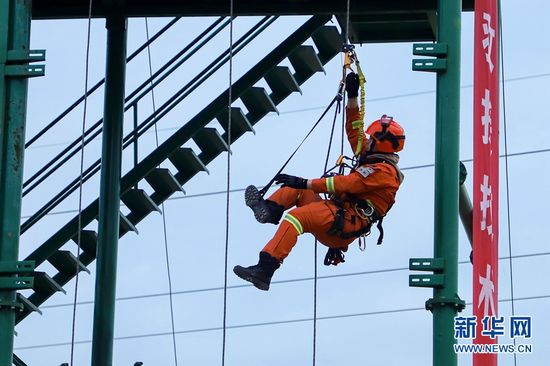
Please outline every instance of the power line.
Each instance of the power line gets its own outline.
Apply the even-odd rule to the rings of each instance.
[[[436,89],[426,91],[403,94],[396,95],[371,99],[367,99],[366,102],[374,102],[394,99],[411,97],[415,96],[428,94],[432,94],[436,92]],[[502,81],[505,82],[512,82],[526,80],[531,79],[535,79],[550,76],[550,73],[546,73],[544,74],[540,74],[521,77],[514,78]],[[280,111],[279,115],[299,113],[323,109],[327,106],[320,106],[318,107],[313,107],[302,109],[293,110],[285,111]],[[60,143],[55,143],[42,145],[32,146],[27,149],[47,148],[57,146],[65,146],[69,143],[58,142]],[[166,131],[175,130],[180,128],[180,126],[176,127],[170,127],[157,130],[160,131]],[[465,85],[461,86],[461,90],[462,89],[472,88],[474,85]],[[145,133],[153,133],[151,130]]]
[[[189,195],[174,197],[169,198],[167,201],[183,199],[196,198],[214,195],[227,194],[227,189],[222,191],[216,191],[196,194],[194,195]],[[499,156],[500,158],[511,157],[544,153],[550,152],[550,148],[548,149],[534,150],[516,153],[508,154],[504,154]],[[421,169],[426,168],[430,168],[436,166],[432,162],[431,164],[427,164],[409,167],[399,168],[403,171]],[[52,215],[69,214],[78,212],[78,210],[66,210],[62,211],[58,211],[50,212],[45,216]],[[243,192],[246,188],[231,189],[229,193]],[[465,159],[461,162],[472,162],[474,159]],[[27,219],[31,217],[30,215],[20,217],[23,219]],[[264,188],[260,186],[259,188]]]
[[[177,346],[175,334],[175,327],[174,312],[172,288],[172,280],[170,264],[167,234],[166,213],[164,202],[162,202],[161,205],[163,229],[163,234],[165,254],[167,275],[169,294],[170,317],[172,333],[172,342],[174,357],[174,362],[175,366],[178,366]],[[149,77],[151,81],[151,95],[153,111],[156,116],[156,107],[154,90],[152,61],[150,43],[148,22],[148,18],[145,16],[145,26],[147,42],[147,49],[149,72]],[[157,148],[159,147],[159,143],[157,123],[155,119],[154,127],[155,139]],[[136,161],[137,159],[137,141],[135,142],[136,154]]]
[[[329,320],[368,316],[373,316],[400,313],[425,310],[425,307],[416,307],[414,308],[398,309],[369,312],[318,317],[317,320]],[[295,319],[279,321],[227,326],[226,329],[236,329],[267,326],[308,322],[313,321],[313,318],[303,318],[299,319]],[[168,336],[172,335],[172,332],[164,332],[160,333],[153,333],[120,337],[114,337],[115,341],[157,337],[162,336]],[[14,350],[19,350],[32,349],[70,345],[69,341],[68,342],[60,343],[40,345],[20,347],[14,348]],[[211,328],[204,328],[189,330],[177,331],[176,334],[187,334],[222,330],[222,327],[215,327]],[[515,302],[520,301],[526,301],[548,299],[550,295],[541,295],[539,296],[534,296],[518,298],[513,299]],[[91,343],[91,340],[87,340],[83,341],[78,341],[74,344],[86,344]],[[504,299],[502,300],[498,300],[498,303],[510,302],[510,299]],[[472,303],[467,303],[468,307],[472,305]]]
[[[394,268],[359,272],[322,276],[317,277],[320,280],[367,275],[403,271],[408,271],[409,267],[400,267]],[[219,291],[225,289],[221,285],[220,287],[202,288],[200,289],[172,292],[172,295],[184,295],[204,292]],[[152,294],[132,296],[117,298],[116,301],[125,301],[167,296],[170,294],[166,293],[158,293],[156,294]],[[303,278],[291,279],[285,280],[273,281],[272,284],[282,284],[300,282],[310,281],[314,280],[314,277],[307,277]],[[550,255],[550,252],[543,252],[539,253],[536,253],[512,256],[512,259],[517,259],[535,257]],[[74,304],[68,304],[45,305],[40,307],[41,309],[71,306]],[[241,285],[235,285],[226,287],[229,289],[233,289],[249,287],[252,286],[249,284],[245,284]],[[93,304],[93,301],[84,301],[77,304],[80,305],[88,305]],[[459,265],[470,264],[470,261],[460,261]],[[507,260],[511,257],[500,257],[499,260]]]

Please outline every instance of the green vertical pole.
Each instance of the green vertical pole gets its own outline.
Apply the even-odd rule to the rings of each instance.
[[[100,181],[97,270],[95,292],[94,319],[92,346],[92,366],[112,366],[114,334],[117,259],[120,215],[120,189],[123,131],[127,33],[127,19],[122,16],[109,16],[106,21],[107,35],[106,74],[105,83],[103,140],[101,176]]]
[[[457,366],[457,357],[453,345],[457,342],[454,338],[454,319],[458,311],[458,272],[459,184],[459,125],[460,103],[460,57],[461,35],[461,0],[438,0],[438,29],[437,42],[448,45],[446,70],[437,74],[435,178],[435,213],[434,258],[444,258],[445,266],[444,270],[445,278],[443,286],[434,288],[434,298],[428,301],[433,314],[433,366]]]
[[[20,232],[21,203],[23,176],[24,148],[28,81],[26,77],[6,77],[6,64],[8,57],[8,50],[25,51],[29,49],[30,38],[31,2],[22,0],[0,0],[0,138],[0,262],[13,262],[18,260]],[[0,365],[7,366],[12,365],[13,357],[14,331],[16,306],[0,306]],[[16,291],[12,288],[0,288],[0,302],[7,304],[16,303]]]

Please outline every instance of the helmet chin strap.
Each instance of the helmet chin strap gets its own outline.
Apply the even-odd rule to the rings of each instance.
[[[376,144],[376,139],[375,141],[372,137],[368,139],[370,140],[370,142],[369,149],[365,151],[364,155],[370,155],[376,152],[372,150],[374,149],[374,147]]]

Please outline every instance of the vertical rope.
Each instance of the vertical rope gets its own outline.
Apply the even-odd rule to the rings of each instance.
[[[349,38],[350,8],[350,0],[347,1],[346,23],[346,44],[350,44]],[[345,138],[345,114],[346,113],[342,114],[342,122],[341,143],[341,155],[343,155],[343,153],[344,147],[343,149]],[[344,76],[343,81],[345,84],[346,80],[345,76],[346,72],[345,68],[344,67]],[[344,100],[343,107],[345,110],[345,103],[346,93],[344,93]]]
[[[71,340],[70,365],[73,366],[74,362],[75,334],[76,332],[76,317],[78,296],[78,292],[80,265],[81,243],[82,221],[83,184],[84,164],[84,148],[86,125],[87,106],[88,96],[89,66],[91,31],[92,8],[93,0],[89,0],[87,34],[87,41],[85,63],[85,78],[84,93],[83,116],[82,122],[81,145],[80,167],[79,188],[78,211],[77,253],[74,297],[72,321]]]
[[[350,0],[347,0],[347,5],[346,22],[346,43],[349,44],[349,26],[350,20],[349,22],[350,14]]]
[[[317,236],[315,236],[314,251],[314,292],[313,321],[313,346],[312,365],[316,366],[316,355],[317,333],[317,303],[318,281],[318,243]],[[332,126],[326,160],[325,159],[324,173],[326,173],[328,166],[328,162],[330,154],[334,132],[337,115],[340,111],[341,108],[340,99],[338,99]],[[341,155],[343,155],[345,126],[345,117],[343,113],[342,116],[341,150]],[[346,38],[349,44],[349,16],[350,0],[348,0],[347,5],[346,28]],[[345,68],[343,82],[345,83]]]
[[[502,85],[503,123],[504,131],[503,136],[504,140],[505,160],[505,169],[506,191],[507,213],[508,239],[509,261],[510,281],[511,303],[511,311],[513,317],[515,314],[514,291],[513,278],[513,266],[512,251],[511,228],[510,203],[509,174],[508,154],[507,133],[506,105],[505,88],[504,59],[502,33],[502,24],[501,1],[499,0],[498,3],[499,38],[500,58],[500,65]],[[517,365],[517,357],[515,352],[514,355],[514,365]],[[516,346],[516,338],[513,338],[514,346]]]
[[[316,338],[317,332],[317,299],[318,277],[318,244],[317,235],[315,235],[314,252],[314,297],[313,320],[313,348],[312,365],[315,366],[316,364],[316,342],[317,336]],[[326,172],[326,167],[325,170]]]
[[[342,102],[338,101],[336,106],[335,113],[332,125],[328,148],[327,150],[327,154],[326,158],[323,172],[326,173],[328,168],[328,164],[330,155],[330,152],[332,148],[332,141],[334,137],[335,123],[336,125],[337,115],[340,113],[341,109],[341,103]],[[343,141],[342,139],[341,154],[342,156],[343,154]]]
[[[232,111],[231,107],[232,103],[232,85],[233,63],[233,0],[230,0],[230,7],[229,56],[229,78],[228,101],[228,109],[227,140],[228,151],[227,158],[227,178],[226,213],[226,222],[225,245],[224,279],[223,308],[223,321],[222,344],[222,366],[225,366],[226,346],[227,314],[227,301],[228,279],[228,256],[229,240],[230,194],[231,160],[231,127]]]
[[[164,244],[169,292],[169,299],[171,322],[172,338],[174,358],[175,366],[178,366],[177,345],[175,331],[174,311],[173,302],[173,295],[169,254],[167,235],[166,212],[164,201],[161,205],[163,228]],[[153,87],[153,82],[152,77],[153,73],[152,68],[152,62],[150,46],[149,42],[150,40],[148,24],[148,18],[145,18],[145,24],[146,36],[148,45],[147,46],[149,70],[151,85]],[[159,146],[158,130],[156,118],[156,108],[154,92],[154,88],[152,88],[151,92],[153,111],[155,121],[154,125],[155,133],[156,146]]]

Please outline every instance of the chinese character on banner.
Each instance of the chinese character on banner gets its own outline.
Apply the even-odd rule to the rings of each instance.
[[[474,123],[473,200],[473,311],[473,315],[477,317],[478,324],[473,344],[495,344],[498,336],[504,334],[503,318],[498,318],[498,212],[499,190],[499,114],[499,70],[498,59],[499,29],[498,0],[475,0],[474,66],[474,95],[473,99],[474,113],[473,119]],[[496,366],[497,362],[496,354],[481,354],[474,353],[473,358],[473,366]],[[518,319],[511,334],[522,335],[527,324]],[[455,326],[455,332],[462,332]]]
[[[480,203],[481,215],[481,232],[486,230],[488,235],[491,236],[493,235],[492,226],[492,202],[493,198],[491,192],[491,187],[489,184],[489,176],[485,175],[484,174],[483,183],[480,188],[483,197]]]
[[[482,40],[483,49],[487,49],[485,54],[487,63],[489,64],[490,72],[493,72],[494,65],[491,58],[492,56],[493,41],[495,37],[495,30],[491,26],[491,15],[487,13],[483,13],[483,19],[486,21],[482,24],[484,35],[488,36]]]
[[[482,100],[482,104],[484,108],[484,113],[481,119],[481,122],[483,126],[483,133],[482,138],[483,144],[488,145],[491,141],[491,134],[492,130],[491,123],[491,106],[490,91],[486,89],[484,98]]]
[[[482,286],[478,298],[479,298],[478,307],[479,309],[484,302],[483,312],[483,316],[487,317],[489,313],[489,306],[492,314],[496,314],[495,304],[494,297],[494,292],[495,286],[491,278],[491,266],[487,265],[486,277],[479,276],[479,282]]]

